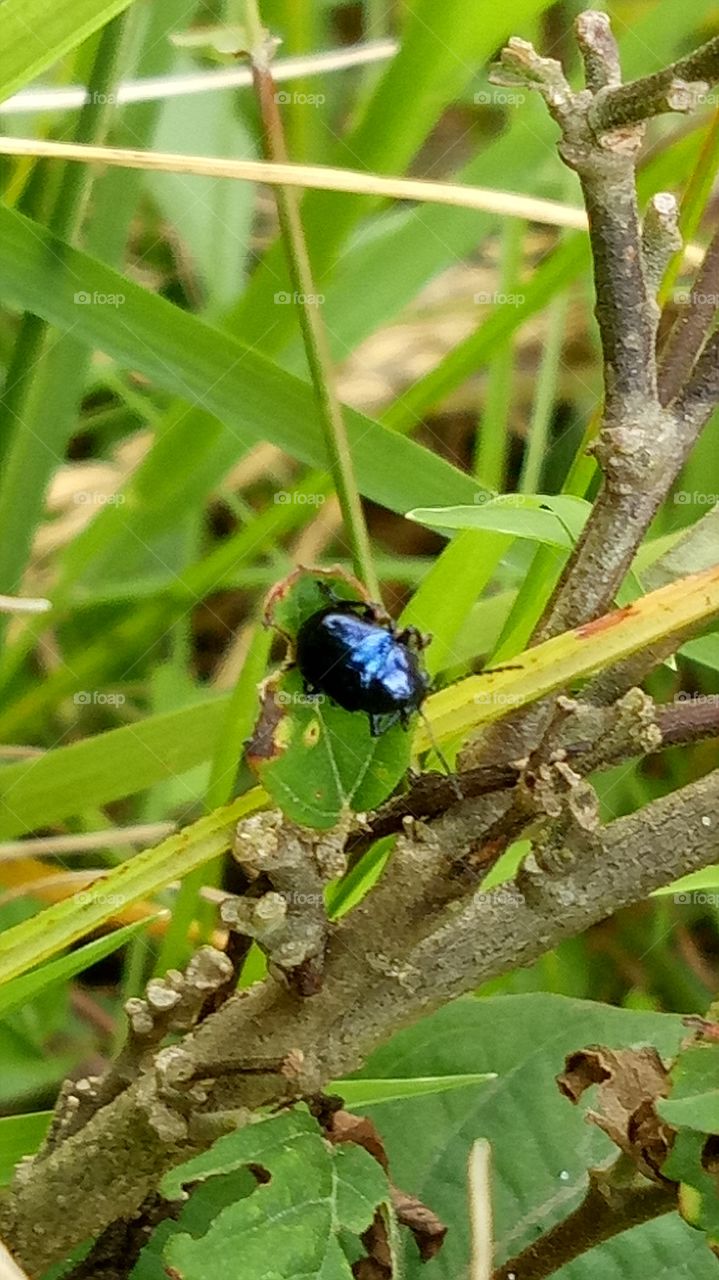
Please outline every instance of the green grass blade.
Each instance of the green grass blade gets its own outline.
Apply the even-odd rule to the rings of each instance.
[[[430,1095],[435,1095],[461,1088],[472,1087],[496,1079],[496,1073],[485,1073],[469,1074],[370,1079],[371,1078],[347,1079],[332,1081],[327,1087],[330,1092],[336,1092],[342,1096],[347,1107],[352,1110],[371,1105]]]
[[[0,101],[8,97],[62,57],[130,5],[131,0],[63,0],[62,4],[54,0],[4,0],[2,7],[2,43],[0,47]]]
[[[517,661],[517,665],[466,678],[430,696],[425,706],[434,734],[441,741],[449,741],[480,725],[496,721],[554,691],[564,688],[668,636],[680,634],[691,626],[704,622],[719,613],[719,566],[709,570],[689,576],[634,601],[629,605],[526,650]],[[420,725],[415,738],[414,750],[419,752],[431,745],[427,729]]]
[[[48,325],[40,327],[35,315],[25,314],[7,376],[14,406],[0,413],[0,439],[11,441],[0,474],[0,527],[6,532],[0,543],[0,591],[11,593],[19,588],[49,480],[66,451],[68,440],[76,425],[77,412],[90,355],[67,334],[58,335],[52,343]],[[79,144],[102,143],[106,138],[112,114],[113,91],[125,59],[128,14],[121,13],[101,33],[89,80],[88,99],[77,120],[72,140]],[[65,165],[48,223],[51,232],[73,242],[80,230],[98,173],[91,166]],[[48,402],[53,404],[53,414],[47,414]]]
[[[400,617],[401,626],[414,626],[432,635],[432,642],[425,654],[425,665],[432,676],[452,664],[455,658],[453,644],[476,600],[492,577],[499,562],[510,544],[511,539],[485,531],[466,530],[451,540],[429,570]]]
[[[510,426],[509,419],[513,392],[514,352],[512,341],[507,341],[496,353],[490,366],[483,409],[477,435],[475,454],[475,472],[481,484],[490,489],[504,490]],[[498,292],[501,297],[521,297],[517,285],[521,270],[526,227],[523,220],[510,218],[505,221],[502,232],[502,242]]]
[[[0,1187],[10,1183],[16,1165],[24,1156],[34,1154],[40,1146],[48,1130],[53,1114],[52,1110],[21,1115],[0,1117]]]
[[[120,928],[103,937],[94,940],[82,947],[29,973],[25,973],[0,987],[0,1018],[4,1017],[13,1010],[29,1002],[36,996],[56,984],[64,982],[116,951],[148,926],[154,916]]]
[[[210,757],[215,749],[230,697],[225,695],[174,711],[148,717],[139,723],[120,727],[50,751],[39,757],[11,764],[0,769],[0,837],[7,838],[58,822],[91,805],[100,806],[144,790],[155,783],[182,773]]]
[[[0,208],[0,286],[8,303],[36,313],[61,328],[73,327],[77,337],[104,350],[122,365],[143,373],[158,386],[191,402],[197,401],[234,431],[243,444],[270,439],[300,461],[324,467],[325,451],[311,388],[247,346],[238,342],[61,242],[36,223],[6,208]],[[448,463],[409,440],[400,439],[363,415],[346,409],[347,427],[361,492],[384,506],[402,512],[421,502],[471,501],[475,483]]]
[[[150,898],[168,884],[223,853],[231,844],[237,820],[263,806],[266,798],[260,788],[254,788],[231,804],[200,820],[150,850],[145,850],[114,869],[98,883],[83,891],[81,901],[77,896],[58,903],[5,932],[0,938],[0,983],[9,981],[62,950],[120,913],[126,907],[144,898]]]

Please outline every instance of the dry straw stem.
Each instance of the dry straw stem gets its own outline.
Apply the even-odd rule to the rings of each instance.
[[[120,82],[113,96],[118,106],[141,102],[162,101],[177,97],[252,86],[252,76],[249,68],[233,66],[206,71],[196,71],[186,74],[143,78]],[[284,81],[314,75],[324,75],[348,68],[375,64],[391,58],[399,48],[395,40],[387,39],[371,41],[346,48],[324,51],[276,60],[273,69],[274,79]],[[83,86],[73,86],[24,89],[0,104],[0,117],[81,108],[88,100],[88,90]]]
[[[392,199],[435,203],[516,217],[548,225],[587,230],[587,219],[584,210],[559,202],[459,184],[387,176],[322,165],[305,165],[253,160],[240,160],[96,146],[83,146],[46,140],[2,137],[0,141],[0,154],[60,159],[155,171],[224,178],[281,186],[326,190]]]
[[[572,230],[588,230],[588,219],[585,210],[562,202],[493,189],[455,183],[387,176],[322,165],[280,164],[267,161],[240,160],[99,146],[83,146],[40,139],[0,137],[0,155],[33,156],[148,170],[288,186],[460,207]],[[703,262],[704,250],[699,244],[685,247],[685,266],[694,268]]]

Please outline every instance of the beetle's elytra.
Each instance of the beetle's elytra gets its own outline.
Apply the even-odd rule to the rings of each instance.
[[[371,735],[376,738],[398,722],[407,728],[411,714],[419,709],[429,688],[429,678],[420,663],[419,652],[429,641],[415,628],[397,629],[390,620],[385,621],[377,607],[362,602],[333,598],[331,603],[315,612],[300,626],[296,640],[296,662],[308,692],[323,693],[347,711],[361,711],[368,715]]]

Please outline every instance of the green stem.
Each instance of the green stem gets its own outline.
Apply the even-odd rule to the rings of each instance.
[[[366,16],[365,31],[367,40],[378,40],[388,35],[391,27],[390,18],[390,0],[365,0],[365,12]]]
[[[539,492],[543,463],[546,455],[552,412],[555,400],[559,369],[568,304],[568,294],[562,294],[555,299],[549,308],[544,350],[538,373],[532,416],[520,479],[519,488],[522,493]]]
[[[513,389],[514,343],[509,341],[496,353],[489,372],[484,410],[478,435],[475,470],[480,484],[491,490],[503,490],[505,486],[506,460],[509,437],[509,413]],[[499,306],[511,305],[505,299],[513,292],[519,275],[526,224],[521,219],[508,218],[503,229],[499,285]]]
[[[379,587],[373,563],[369,537],[355,477],[350,447],[340,403],[335,389],[333,368],[325,326],[317,300],[318,295],[299,209],[299,199],[295,189],[278,186],[275,190],[281,229],[287,253],[290,276],[296,297],[305,349],[312,379],[319,406],[331,471],[351,547],[355,571],[375,600],[379,595]],[[256,0],[246,0],[246,20],[250,41],[253,76],[263,127],[266,159],[279,163],[287,163],[289,159],[272,75],[269,67],[267,35],[262,26]]]

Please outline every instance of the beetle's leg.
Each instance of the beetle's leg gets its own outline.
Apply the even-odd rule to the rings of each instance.
[[[383,611],[380,606],[370,602],[352,601],[342,602],[350,606],[353,612],[359,617],[365,620],[376,622]]]
[[[380,714],[372,713],[368,713],[370,728],[370,736],[374,738],[381,736],[396,724],[401,719],[402,711],[394,713],[384,713]]]
[[[400,643],[417,650],[421,650],[429,646],[432,640],[432,636],[427,633],[423,633],[416,627],[411,625],[403,629],[394,632],[394,638]]]
[[[342,601],[341,603],[349,607],[362,619],[387,627],[391,627],[392,620],[382,604],[373,602],[351,601]]]
[[[377,603],[350,599],[338,595],[332,586],[324,580],[317,580],[318,588],[330,604],[354,613],[362,619],[386,625],[392,621],[383,606]]]

